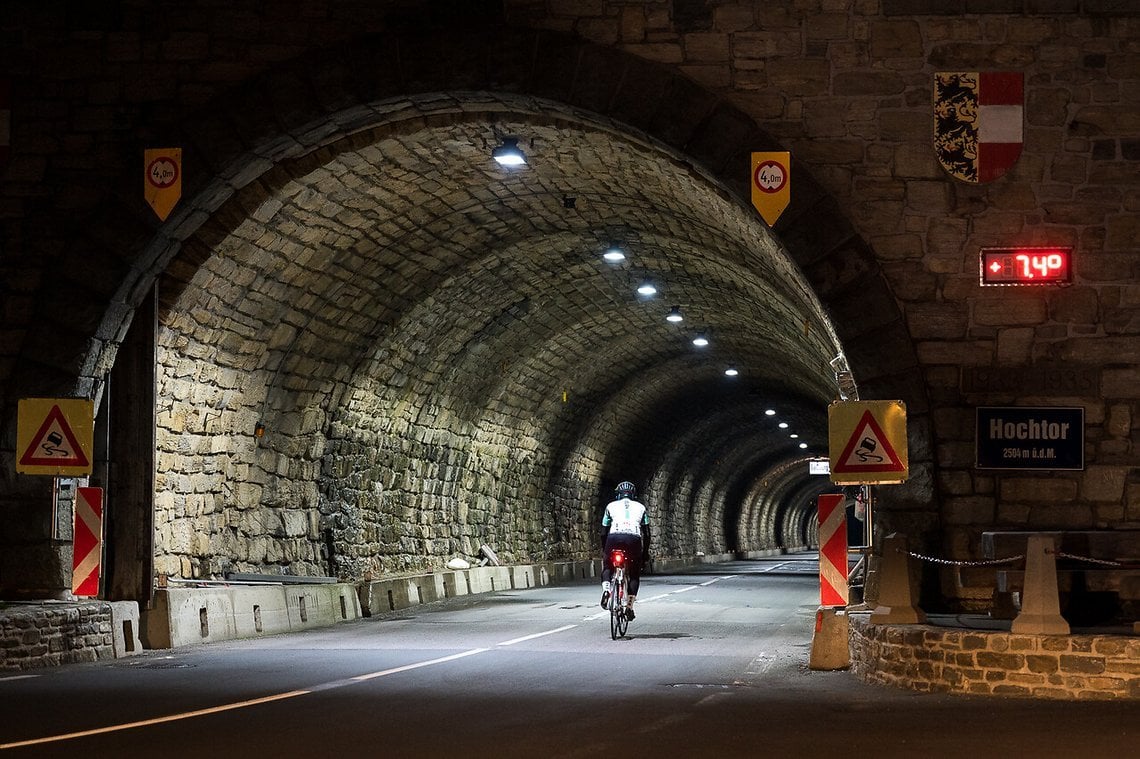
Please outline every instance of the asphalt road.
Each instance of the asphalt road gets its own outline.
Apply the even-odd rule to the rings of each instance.
[[[504,592],[458,599],[314,631],[140,655],[114,661],[0,676],[0,757],[73,757],[442,757],[566,759],[581,757],[825,757],[872,752],[877,757],[1119,757],[1140,755],[1140,706],[1134,703],[1059,702],[920,694],[861,682],[847,672],[811,672],[807,667],[819,587],[813,560],[787,558],[721,565],[693,573],[646,577],[627,638],[613,642],[595,583]]]

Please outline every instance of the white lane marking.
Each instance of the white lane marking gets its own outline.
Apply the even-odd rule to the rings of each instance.
[[[439,658],[393,668],[350,678],[346,682],[360,682],[442,663],[448,662],[487,651],[487,648],[479,648]]]
[[[29,746],[115,732],[140,727],[154,725],[213,714],[295,697],[309,693],[307,690],[297,690],[266,697],[162,717],[59,735],[8,743],[0,744],[0,750]]]
[[[0,750],[43,744],[184,720],[263,704],[354,684],[360,682],[425,667],[448,662],[491,650],[486,648],[479,648],[439,658],[415,663],[319,685],[306,689],[296,690],[264,697],[150,719],[28,740],[0,744]]]
[[[743,673],[743,677],[736,678],[733,683],[735,685],[750,685],[755,683],[758,678],[766,674],[775,664],[775,658],[773,654],[761,651],[746,667]]]
[[[669,596],[690,591],[695,590],[701,587],[706,587],[716,582],[737,577],[736,575],[725,576],[717,577],[705,582],[695,585],[686,586],[671,590],[665,592],[651,597],[638,599],[638,603],[645,603],[663,599]],[[609,615],[609,611],[603,611],[583,618],[583,621],[592,621]]]
[[[570,624],[555,629],[526,636],[499,643],[498,646],[509,646],[518,643],[561,632],[571,629],[577,626],[576,624]]]
[[[17,675],[5,677],[0,678],[0,682],[13,681],[25,679],[33,679],[40,676],[37,675],[28,674],[24,675]]]

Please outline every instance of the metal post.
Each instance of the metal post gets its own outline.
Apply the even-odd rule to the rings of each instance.
[[[865,537],[864,543],[866,547],[866,554],[869,556],[873,547],[873,497],[871,485],[865,486],[866,498],[866,510],[864,523]]]

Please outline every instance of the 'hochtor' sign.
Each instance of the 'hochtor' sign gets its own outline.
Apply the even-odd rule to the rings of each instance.
[[[1084,466],[1084,409],[1076,407],[1054,407],[1040,408],[1018,407],[978,407],[977,411],[976,444],[976,466],[980,468],[1001,469],[1027,469],[1082,470]]]

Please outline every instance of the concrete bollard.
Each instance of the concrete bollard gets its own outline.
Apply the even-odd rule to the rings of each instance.
[[[849,624],[846,609],[821,606],[817,611],[815,627],[809,659],[809,669],[814,670],[836,670],[845,669],[850,666],[849,633]]]
[[[1055,548],[1054,537],[1047,535],[1032,535],[1028,538],[1026,553],[1026,568],[1022,593],[1021,613],[1011,622],[1011,633],[1068,635],[1071,627],[1060,614],[1058,585],[1054,552]]]
[[[909,571],[909,558],[905,534],[893,533],[884,539],[880,572],[878,604],[870,616],[869,621],[874,624],[920,624],[926,622],[926,615],[917,605]]]

